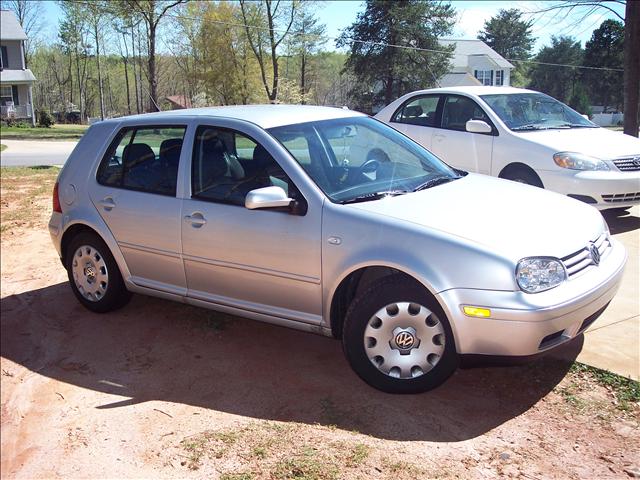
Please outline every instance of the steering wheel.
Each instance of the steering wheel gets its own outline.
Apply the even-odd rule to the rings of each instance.
[[[376,172],[382,163],[376,159],[372,158],[367,160],[359,167],[358,172],[360,174],[371,174]]]

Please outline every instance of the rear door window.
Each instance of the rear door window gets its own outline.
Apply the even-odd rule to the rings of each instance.
[[[119,132],[107,151],[98,169],[97,180],[102,185],[164,195],[175,196],[179,163],[186,126],[146,126],[144,127],[126,127]]]

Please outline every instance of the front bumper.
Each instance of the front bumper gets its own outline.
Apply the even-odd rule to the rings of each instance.
[[[617,241],[611,239],[612,247],[599,266],[591,266],[582,274],[566,281],[561,285],[545,292],[530,294],[519,291],[495,291],[468,289],[452,289],[441,292],[437,295],[450,320],[456,342],[457,353],[465,355],[517,356],[533,355],[546,351],[570,340],[586,330],[613,298],[619,288],[626,259],[624,247]],[[467,317],[463,312],[464,305],[484,307],[491,310],[490,318]]]
[[[564,169],[544,170],[538,172],[545,188],[550,190],[577,198],[592,204],[597,209],[622,208],[640,204],[640,171],[621,172],[617,171],[580,171]]]

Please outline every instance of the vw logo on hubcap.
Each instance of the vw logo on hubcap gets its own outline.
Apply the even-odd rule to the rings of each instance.
[[[599,265],[600,261],[600,254],[598,249],[595,245],[595,244],[591,243],[588,247],[592,260],[595,265]]]
[[[414,346],[415,342],[415,336],[411,333],[407,331],[401,331],[395,336],[394,340],[398,348],[402,350],[406,350],[410,349]]]

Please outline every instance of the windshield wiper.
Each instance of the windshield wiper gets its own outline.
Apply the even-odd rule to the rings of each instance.
[[[526,124],[528,125],[523,125],[516,127],[511,128],[512,131],[535,130],[545,130],[549,128],[547,127],[543,127],[538,125],[532,124]]]
[[[405,190],[390,190],[386,191],[375,192],[357,196],[353,198],[341,201],[340,204],[346,204],[363,202],[375,200],[390,196],[395,196],[404,194],[409,193]]]
[[[597,128],[597,126],[595,125],[587,125],[571,123],[564,123],[562,124],[557,126],[557,127],[570,128]]]
[[[439,177],[433,178],[421,184],[414,188],[413,192],[415,192],[423,190],[442,184],[461,178],[460,176],[448,177],[441,176],[443,177]]]

